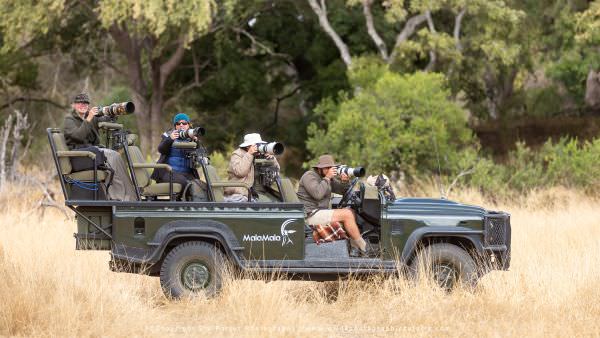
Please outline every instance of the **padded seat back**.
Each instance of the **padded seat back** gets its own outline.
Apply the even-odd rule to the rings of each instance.
[[[138,135],[136,134],[127,134],[127,144],[130,146],[134,146],[138,138]]]
[[[214,197],[214,201],[224,201],[224,191],[223,187],[216,187],[212,186],[211,182],[220,182],[220,179],[218,175],[217,171],[215,167],[211,165],[206,165],[207,178],[207,184],[210,185]]]
[[[148,173],[147,169],[143,168],[134,168],[134,172],[138,187],[141,188],[147,187],[151,182],[150,174]],[[128,150],[132,163],[145,163],[145,161],[141,151],[138,146],[133,145],[128,146]]]
[[[52,131],[52,138],[57,151],[68,151],[69,149],[66,142],[64,135],[62,131]],[[69,157],[62,157],[58,159],[60,167],[61,174],[65,175],[71,173],[72,171],[71,161]],[[52,154],[55,156],[57,154]]]
[[[290,179],[288,178],[282,178],[280,179],[281,187],[281,195],[283,199],[284,202],[291,203],[298,203],[300,202],[297,196],[296,192]]]

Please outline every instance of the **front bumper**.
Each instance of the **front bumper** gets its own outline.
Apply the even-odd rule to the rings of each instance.
[[[484,249],[486,256],[489,254],[491,262],[496,270],[508,270],[510,266],[511,256],[511,233],[510,214],[503,212],[487,212],[484,218]]]

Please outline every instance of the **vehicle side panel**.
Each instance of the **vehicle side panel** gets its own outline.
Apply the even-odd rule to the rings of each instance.
[[[152,243],[155,236],[160,229],[176,221],[184,221],[190,234],[194,233],[194,226],[205,232],[211,232],[211,228],[229,228],[241,246],[244,259],[304,259],[304,214],[301,206],[281,208],[281,204],[268,206],[263,205],[259,208],[245,204],[231,204],[231,206],[221,204],[217,206],[206,203],[204,205],[179,207],[154,207],[150,205],[130,206],[115,206],[113,218],[114,223],[113,232],[113,240],[123,246],[149,250],[154,249],[158,243]],[[222,224],[222,227],[217,227],[216,224]]]

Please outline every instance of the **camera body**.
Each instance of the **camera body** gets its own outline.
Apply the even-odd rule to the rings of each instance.
[[[283,144],[278,142],[269,142],[271,143],[267,143],[257,144],[257,152],[262,155],[278,155],[282,154],[285,148]]]
[[[135,106],[133,102],[123,102],[121,103],[114,103],[107,106],[98,106],[98,111],[97,116],[108,116],[112,118],[116,118],[118,116],[127,115],[133,113],[135,110]]]
[[[337,167],[336,168],[336,174],[338,175],[345,174],[349,176],[350,177],[362,177],[364,176],[366,172],[364,168],[365,167],[350,167],[346,165],[341,165]]]
[[[255,173],[255,177],[254,184],[256,190],[263,189],[259,187],[270,187],[276,182],[279,177],[279,169],[275,163],[275,159],[256,159],[254,162]]]

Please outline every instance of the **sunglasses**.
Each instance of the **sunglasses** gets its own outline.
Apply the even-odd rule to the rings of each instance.
[[[175,123],[175,125],[187,125],[190,123],[186,122],[179,122]]]

